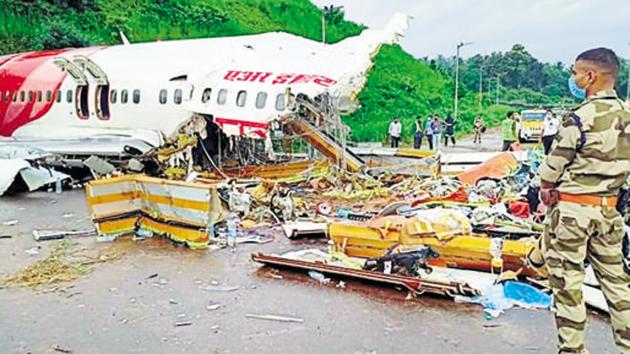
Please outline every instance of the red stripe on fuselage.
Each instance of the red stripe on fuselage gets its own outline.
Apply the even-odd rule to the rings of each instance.
[[[58,91],[67,75],[68,74],[53,63],[54,58],[68,54],[78,54],[89,55],[102,47],[92,47],[94,48],[66,49],[34,52],[15,55],[0,66],[0,136],[11,136],[18,128],[43,117],[51,109]],[[52,101],[47,100],[47,91],[51,91]],[[24,92],[24,101],[21,100],[21,92]],[[29,99],[29,92],[31,92],[32,99]],[[37,98],[41,95],[41,101]],[[13,100],[15,94],[17,99]]]

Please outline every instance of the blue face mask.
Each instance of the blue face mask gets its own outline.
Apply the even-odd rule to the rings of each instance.
[[[568,86],[570,91],[573,96],[580,100],[584,100],[586,97],[586,89],[583,89],[578,86],[574,76],[571,76],[568,81]]]

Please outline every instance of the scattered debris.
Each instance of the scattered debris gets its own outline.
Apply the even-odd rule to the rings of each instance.
[[[175,322],[174,325],[176,327],[191,326],[193,323],[189,321],[178,321],[180,322]]]
[[[14,236],[11,235],[0,235],[0,239],[10,239]]]
[[[48,257],[40,260],[27,267],[17,274],[0,281],[0,285],[7,286],[35,287],[57,283],[73,281],[89,272],[92,265],[111,261],[120,258],[120,254],[105,253],[89,254],[83,249],[75,249],[68,240],[62,240],[57,244]]]
[[[39,254],[39,247],[32,247],[32,248],[25,250],[25,253],[30,256],[35,256]]]
[[[212,285],[208,285],[205,289],[206,291],[215,292],[232,292],[237,290],[240,288],[237,286],[230,286]]]
[[[73,353],[73,351],[69,349],[65,349],[58,346],[59,345],[54,345],[52,349],[57,352],[69,354]]]
[[[302,323],[305,321],[301,318],[292,317],[273,315],[266,315],[252,314],[248,313],[245,318],[256,319],[274,321],[284,322],[291,323]]]
[[[32,234],[35,241],[41,241],[56,240],[63,239],[67,237],[75,237],[92,236],[96,235],[96,229],[90,229],[88,230],[77,230],[67,231],[45,230],[33,230]]]
[[[208,304],[210,305],[206,305],[208,306],[206,307],[208,311],[212,311],[217,310],[222,306],[219,304]]]
[[[309,270],[308,273],[309,277],[310,277],[315,280],[316,280],[322,284],[326,284],[330,282],[330,279],[326,278],[322,273],[312,270]]]
[[[19,220],[13,219],[15,220],[9,220],[2,222],[2,225],[5,226],[13,226],[19,223]]]

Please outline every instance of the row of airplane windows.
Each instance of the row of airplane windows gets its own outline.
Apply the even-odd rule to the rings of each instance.
[[[255,107],[262,110],[266,105],[268,94],[265,92],[261,91],[257,93],[255,100]],[[236,96],[236,106],[241,107],[245,107],[247,100],[247,91],[243,90],[239,90]],[[225,105],[228,98],[228,89],[220,89],[217,94],[216,101],[217,105]],[[275,104],[276,111],[281,111],[285,109],[285,95],[281,93],[276,95]],[[212,88],[206,88],[203,92],[201,98],[202,103],[206,103],[210,101],[212,97]],[[165,89],[160,92],[160,103],[166,103],[167,97],[167,93]]]
[[[43,91],[25,91],[13,92],[12,96],[10,91],[6,91],[0,98],[4,96],[4,101],[23,102],[41,102],[45,99]],[[266,105],[268,93],[262,91],[257,93],[255,101],[255,107],[262,110]],[[247,91],[241,89],[236,96],[236,106],[241,107],[245,107],[247,100]],[[216,103],[219,105],[225,105],[228,97],[228,89],[220,89],[217,94]],[[59,104],[62,99],[62,90],[57,91],[57,94],[53,98],[53,92],[49,90],[45,92],[45,97],[46,102],[51,102],[55,99]],[[281,111],[285,109],[285,95],[282,93],[276,95],[275,104],[276,110]],[[175,89],[173,93],[173,102],[178,105],[182,103],[183,94],[182,89]],[[165,88],[159,91],[159,104],[166,104],[168,100],[168,92]],[[210,101],[212,94],[212,88],[206,88],[203,92],[201,99],[202,103]],[[120,103],[124,104],[128,103],[129,97],[129,92],[126,88],[120,91]],[[132,91],[132,100],[134,104],[140,104],[141,92],[138,88]],[[116,104],[118,100],[118,91],[114,89],[110,91],[110,103]],[[74,90],[66,90],[66,102],[72,103],[74,94]]]
[[[23,91],[15,92],[11,95],[11,91],[7,91],[2,95],[0,94],[0,100],[3,96],[5,102],[13,101],[14,102],[40,102],[44,101],[44,93],[41,91]],[[62,100],[62,90],[57,91],[57,94],[53,98],[53,92],[49,90],[45,92],[45,102],[51,102],[54,100],[59,104]],[[127,89],[121,90],[120,103],[125,104],[128,102],[129,97],[129,93]],[[135,89],[132,93],[132,101],[136,104],[140,103],[140,89]],[[74,94],[74,90],[66,90],[66,103],[72,103]],[[117,99],[117,91],[113,89],[110,93],[110,103],[116,103]]]

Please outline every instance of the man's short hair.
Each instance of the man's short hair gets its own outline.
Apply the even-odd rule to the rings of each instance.
[[[511,117],[516,113],[513,111],[508,111],[506,117],[510,118]]]
[[[593,63],[601,67],[601,68],[609,70],[613,76],[613,77],[617,77],[620,67],[620,63],[618,57],[613,50],[606,48],[601,47],[585,51],[577,56],[576,61],[581,60],[588,61]]]

